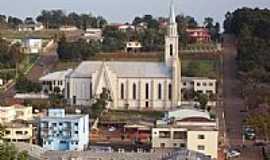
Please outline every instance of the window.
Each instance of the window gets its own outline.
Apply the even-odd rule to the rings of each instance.
[[[90,98],[93,98],[92,87],[92,82],[90,82],[90,87],[89,85],[90,89]]]
[[[204,81],[203,86],[207,86],[207,85]]]
[[[160,143],[160,147],[162,148],[165,148],[165,143]]]
[[[211,82],[210,81],[209,86],[213,86],[213,83]]]
[[[150,84],[146,83],[145,88],[145,98],[148,99],[149,99],[149,85]]]
[[[172,85],[170,83],[168,86],[168,99],[171,100],[172,98]]]
[[[12,132],[9,131],[5,131],[5,134],[8,135]]]
[[[78,126],[78,123],[74,123],[75,126]]]
[[[180,148],[186,148],[186,144],[185,143],[181,143],[180,146]]]
[[[76,96],[73,96],[73,104],[76,104]]]
[[[23,131],[16,131],[15,133],[18,135],[23,135]]]
[[[183,82],[183,86],[186,86],[186,82]]]
[[[173,134],[173,139],[187,139],[187,133],[182,131],[174,131]]]
[[[200,84],[198,81],[197,86],[201,86],[201,82]]]
[[[203,135],[198,135],[198,139],[205,139],[205,136]]]
[[[147,100],[145,103],[145,107],[148,108],[149,106],[149,102]]]
[[[53,85],[57,84],[56,83],[56,81],[53,81]]]
[[[69,89],[70,85],[68,81],[67,83],[67,87],[66,85],[67,93],[66,92],[67,95],[68,100],[70,96],[70,87]]]
[[[64,124],[60,123],[59,122],[59,126],[62,126]]]
[[[176,147],[177,147],[177,143],[174,143],[173,146]]]
[[[170,44],[170,56],[174,55],[173,54],[173,46],[174,45]]]
[[[137,96],[136,89],[136,84],[134,82],[133,87],[133,99],[136,100],[136,94]]]
[[[73,132],[76,134],[78,134],[78,131]]]
[[[203,145],[198,145],[197,148],[199,150],[205,150],[205,146]]]
[[[170,131],[160,131],[159,134],[159,138],[170,138]]]
[[[159,84],[158,87],[158,99],[161,100],[162,98],[162,84]]]
[[[121,99],[124,99],[124,85],[125,84],[121,83]]]

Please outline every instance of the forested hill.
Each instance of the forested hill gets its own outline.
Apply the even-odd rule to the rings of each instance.
[[[237,58],[239,69],[239,71],[246,73],[248,79],[250,79],[261,82],[270,82],[270,62],[269,64],[270,58],[270,9],[259,9],[241,8],[243,9],[238,9],[232,13],[228,12],[225,19],[224,24],[225,33],[230,33],[236,35],[238,38],[238,54]]]

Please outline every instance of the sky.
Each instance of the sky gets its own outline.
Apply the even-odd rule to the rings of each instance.
[[[146,14],[151,14],[156,17],[169,15],[169,5],[171,0],[0,0],[0,14],[15,16],[22,18],[24,18],[28,16],[35,17],[44,9],[62,9],[67,13],[73,11],[80,13],[91,13],[94,15],[100,15],[104,17],[111,22],[131,22],[135,16],[142,16]],[[249,7],[270,8],[270,0],[174,0],[176,14],[182,14],[191,16],[195,17],[198,22],[202,23],[204,18],[209,16],[214,18],[214,20],[222,23],[224,19],[224,16],[227,11],[232,11],[237,8],[242,7]]]

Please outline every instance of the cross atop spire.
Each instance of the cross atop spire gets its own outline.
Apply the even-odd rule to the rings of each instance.
[[[174,0],[171,0],[170,9],[170,24],[174,24],[175,22],[175,17],[174,4]]]

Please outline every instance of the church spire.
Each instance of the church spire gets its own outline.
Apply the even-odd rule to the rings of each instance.
[[[175,20],[175,16],[174,5],[174,1],[172,0],[170,6],[170,24],[172,24],[176,23]]]

